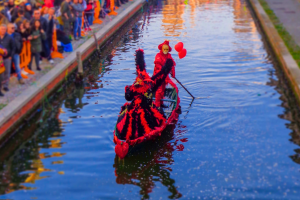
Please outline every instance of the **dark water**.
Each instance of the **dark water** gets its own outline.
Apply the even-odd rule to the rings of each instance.
[[[248,8],[243,0],[213,0],[175,1],[157,1],[143,12],[136,20],[133,30],[129,27],[125,29],[126,34],[112,43],[113,51],[107,50],[107,56],[100,61],[94,58],[95,64],[87,78],[84,88],[76,88],[72,84],[58,93],[52,112],[24,127],[22,132],[1,150],[0,181],[0,199],[137,199],[143,198],[162,199],[172,198],[193,199],[239,199],[243,198],[272,199],[299,199],[300,186],[299,157],[299,141],[297,121],[297,110],[291,108],[295,107],[294,98],[286,95],[289,91],[285,88],[283,79],[276,69],[276,64],[268,53]],[[172,54],[177,63],[176,76],[197,98],[191,105],[191,97],[180,87],[182,113],[177,124],[168,128],[159,144],[148,147],[139,154],[120,161],[114,156],[113,131],[120,107],[124,102],[124,86],[132,83],[135,77],[134,52],[138,47],[145,50],[147,69],[152,75],[154,57],[157,52],[157,45],[167,38],[173,47],[179,40],[183,42],[188,52],[186,58],[179,60],[174,50]]]

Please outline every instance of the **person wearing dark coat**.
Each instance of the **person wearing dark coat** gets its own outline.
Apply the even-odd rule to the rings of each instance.
[[[42,9],[43,5],[45,4],[43,0],[35,0],[35,3],[33,7],[34,10],[38,10]]]
[[[21,34],[22,38],[23,41],[27,41],[29,36],[31,35],[31,29],[30,22],[28,20],[24,20],[20,25],[19,23],[17,24],[18,28],[18,32]]]
[[[54,0],[54,6],[57,7],[61,5],[64,0]]]
[[[24,16],[25,12],[23,11],[25,10],[19,9],[17,13],[17,17],[14,21],[15,24],[16,22],[16,24],[21,21],[22,23],[26,18]]]
[[[75,40],[81,39],[82,38],[81,35],[82,16],[82,12],[85,10],[82,4],[77,0],[72,0],[74,1],[70,3],[71,7],[73,8],[72,11],[75,18],[75,21],[73,23],[73,35]]]
[[[11,22],[14,22],[18,16],[18,14],[17,14],[19,9],[15,6],[14,7],[10,9]]]
[[[8,8],[6,7],[2,7],[0,11],[1,15],[3,15],[6,20],[4,22],[7,24],[9,22],[10,16],[8,14]],[[1,18],[1,23],[3,23],[2,20]]]
[[[14,0],[8,0],[7,5],[7,9],[9,13],[9,17],[8,17],[11,22],[13,20],[12,17],[16,16],[17,12],[17,9],[14,3]]]
[[[63,1],[60,8],[62,21],[63,21],[63,30],[67,36],[70,36],[71,34],[71,28],[72,16],[70,6],[70,0],[66,0],[64,1]]]
[[[48,31],[48,24],[47,20],[43,17],[41,16],[41,12],[39,10],[35,10],[33,16],[33,20],[31,22],[31,26],[33,26],[35,21],[38,20],[40,21],[41,28],[46,34]],[[47,58],[50,62],[51,59],[52,61],[50,53],[50,48],[48,43],[47,38],[42,38],[42,52],[41,52],[43,57]]]
[[[70,38],[67,36],[69,35],[67,35],[62,31],[58,29],[56,29],[57,41],[58,41],[66,45],[66,44],[70,44],[71,42]]]
[[[3,60],[5,68],[5,76],[4,81],[5,81],[4,85],[4,89],[5,91],[9,91],[8,87],[9,83],[11,68],[11,63],[13,52],[15,52],[15,48],[13,38],[5,31],[7,31],[7,27],[5,24],[1,24],[0,27],[0,45],[7,50],[7,55],[5,56],[3,56]]]
[[[33,58],[35,58],[37,70],[39,70],[40,72],[41,68],[39,66],[40,54],[42,51],[42,41],[45,40],[46,40],[46,35],[45,31],[41,28],[41,24],[39,20],[34,20],[33,26],[32,29],[32,34],[27,38],[30,40],[31,46],[31,60],[28,67],[31,71],[31,66]]]
[[[24,84],[24,80],[22,79],[20,65],[20,58],[19,54],[21,53],[23,45],[22,37],[20,33],[14,31],[16,30],[15,25],[11,23],[9,23],[7,29],[7,33],[13,38],[14,42],[15,50],[12,54],[12,63],[14,63],[16,74],[17,72],[17,77],[20,84]]]
[[[26,3],[25,6],[25,12],[24,17],[29,20],[33,19],[32,18],[33,12],[32,7],[30,3]]]
[[[54,31],[54,27],[56,20],[55,13],[55,9],[53,8],[49,8],[48,13],[49,14],[44,15],[44,17],[47,21],[48,25],[47,24],[48,28],[46,33],[47,37],[47,38],[49,49],[51,49],[53,45],[53,43],[52,39]],[[50,59],[48,59],[51,64],[54,64],[54,62],[51,57],[51,53],[50,55]]]
[[[46,32],[47,32],[48,26],[47,20],[43,17],[41,16],[41,12],[38,10],[34,10],[33,15],[33,19],[31,21],[31,26],[35,25],[34,24],[34,21],[37,20],[39,20],[41,24],[41,28]]]

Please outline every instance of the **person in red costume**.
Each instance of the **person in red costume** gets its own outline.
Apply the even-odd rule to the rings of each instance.
[[[171,72],[170,72],[172,77],[174,78],[175,76],[175,68],[176,64],[170,53],[168,53],[172,51],[172,49],[169,45],[169,41],[166,40],[161,44],[157,48],[161,51],[156,55],[154,63],[155,65],[155,66],[153,75],[157,74],[162,68],[165,64],[167,59],[172,59],[173,61],[173,66]],[[166,106],[163,105],[161,99],[163,99],[166,86],[168,83],[172,85],[173,87],[177,88],[175,83],[173,83],[169,77],[168,75],[164,83],[160,86],[155,95],[156,101],[155,99],[155,104],[158,108],[159,107],[165,108]]]

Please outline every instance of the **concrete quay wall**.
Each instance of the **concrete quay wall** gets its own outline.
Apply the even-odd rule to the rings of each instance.
[[[300,106],[300,69],[298,65],[290,53],[284,42],[277,31],[269,17],[262,6],[258,0],[247,0],[256,17],[263,31],[267,38],[267,40],[280,63],[281,67],[289,81],[289,83],[294,93],[297,98],[298,103]]]

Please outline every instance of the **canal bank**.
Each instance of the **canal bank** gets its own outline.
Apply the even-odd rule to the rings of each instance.
[[[275,26],[270,18],[270,13],[274,15],[273,10],[269,10],[269,15],[267,14],[266,9],[270,9],[268,3],[272,3],[277,6],[280,6],[276,9],[279,11],[284,11],[286,15],[296,13],[295,11],[290,11],[282,7],[284,2],[288,5],[293,4],[298,4],[293,7],[296,11],[300,12],[300,6],[299,2],[294,1],[290,0],[286,2],[266,1],[252,0],[248,0],[253,12],[257,19],[259,24],[263,31],[265,35],[267,40],[271,47],[277,59],[280,63],[281,67],[289,81],[290,86],[294,93],[299,105],[300,101],[300,70],[296,60],[295,59],[299,55],[294,55],[294,56],[290,53],[298,54],[292,51],[290,45],[294,44],[287,44],[287,41],[284,41],[284,36],[280,35]],[[284,15],[278,19],[281,21],[280,29],[285,31],[286,27],[290,26],[289,23],[294,20],[290,18],[290,19],[286,21],[283,19]],[[300,42],[300,31],[298,31],[298,38],[297,37],[297,33],[292,34],[293,40],[292,42],[299,40]],[[287,28],[288,32],[287,35],[291,32],[297,32]],[[265,4],[263,8],[262,3]],[[295,27],[297,24],[294,24]],[[274,17],[277,18],[277,16]]]
[[[24,121],[24,117],[29,116],[29,115],[42,101],[44,99],[60,85],[62,81],[66,79],[69,74],[74,71],[77,67],[76,52],[80,52],[81,56],[81,60],[83,60],[90,56],[96,49],[97,47],[95,40],[95,38],[91,37],[85,42],[66,57],[60,62],[51,70],[43,76],[33,85],[29,87],[25,90],[0,111],[0,140],[5,140],[10,136],[6,133],[13,132],[12,127],[15,125]],[[125,10],[119,10],[119,14],[113,19],[110,18],[110,22],[103,26],[99,31],[95,33],[98,45],[102,45],[115,33],[136,13],[141,9],[145,1],[143,0],[134,0]]]

